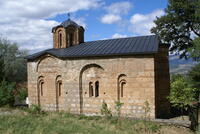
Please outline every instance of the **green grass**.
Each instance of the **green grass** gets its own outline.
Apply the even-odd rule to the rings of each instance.
[[[143,121],[124,119],[120,119],[120,121],[116,118],[107,119],[102,117],[91,117],[74,115],[67,113],[59,112],[61,113],[55,112],[55,113],[37,114],[29,114],[31,113],[22,114],[18,113],[13,115],[0,115],[0,134],[127,134],[150,133],[159,133],[159,131],[164,127],[159,124],[148,122],[147,123],[146,128]]]

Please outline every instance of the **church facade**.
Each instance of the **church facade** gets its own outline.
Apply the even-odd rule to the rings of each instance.
[[[143,102],[148,101],[150,108],[150,114],[151,118],[158,118],[163,116],[169,114],[170,108],[169,102],[166,98],[169,94],[170,83],[169,72],[168,51],[168,47],[160,43],[159,39],[156,35],[135,37],[124,38],[103,40],[84,42],[84,28],[73,21],[69,19],[52,29],[53,37],[53,48],[30,55],[27,57],[28,65],[28,96],[30,104],[40,105],[42,109],[54,111],[67,111],[74,114],[97,115],[101,114],[102,103],[106,102],[109,108],[115,114],[115,102],[119,101],[123,103],[121,110],[121,114],[125,116],[136,117],[144,116],[145,111]]]

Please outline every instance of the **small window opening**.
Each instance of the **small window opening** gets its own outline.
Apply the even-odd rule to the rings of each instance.
[[[40,84],[40,88],[41,96],[43,96],[43,92],[44,82],[41,82]]]
[[[60,32],[59,37],[59,48],[63,47],[62,46],[62,34]]]
[[[99,82],[97,80],[95,83],[95,97],[98,97],[99,95]]]
[[[124,87],[126,83],[124,82],[122,82],[121,85],[121,97],[125,96],[124,95]]]
[[[61,96],[62,84],[60,81],[58,84],[58,95]]]
[[[70,33],[69,36],[69,46],[72,46],[73,44],[74,37],[73,33]]]
[[[91,81],[89,84],[89,97],[92,97],[94,95],[93,90],[93,86]]]

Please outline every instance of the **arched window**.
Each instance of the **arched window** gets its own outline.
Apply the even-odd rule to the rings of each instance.
[[[74,35],[73,33],[69,33],[69,46],[72,46],[73,45]]]
[[[59,42],[59,48],[63,47],[62,46],[62,33],[59,33],[59,40],[58,38]]]
[[[126,91],[125,86],[127,82],[127,80],[126,82],[127,76],[125,74],[121,74],[118,76],[117,89],[117,93],[118,95],[117,94],[118,98],[119,102],[121,100],[119,99],[125,96],[125,89]]]
[[[95,83],[95,97],[98,97],[99,95],[99,82],[97,80]]]
[[[119,86],[120,89],[119,90],[120,97],[123,97],[124,95],[124,91],[126,83],[126,80],[122,79],[119,84],[120,88]]]
[[[61,96],[62,87],[62,83],[63,82],[59,81],[58,80],[57,87],[58,96]]]
[[[44,83],[43,79],[42,81],[41,79],[39,82],[38,88],[39,86],[39,90],[40,96],[43,96]]]
[[[43,76],[39,76],[38,78],[37,85],[37,93],[38,105],[40,105],[40,102],[41,98],[44,94],[44,93],[45,89],[44,91],[45,86],[44,83],[45,85],[44,81],[44,77]]]
[[[95,96],[94,95],[92,82],[90,82],[89,85],[89,97]]]
[[[61,88],[63,87],[62,83],[62,79],[61,75],[57,75],[59,76],[56,76],[55,83],[55,87],[56,99],[55,97],[56,101],[56,110],[59,110],[59,104],[61,100],[60,101],[62,94],[63,90],[62,92],[63,89]]]
[[[127,82],[123,81],[121,83],[120,92],[122,98],[124,94],[124,88],[126,83]]]
[[[41,82],[41,96],[43,96],[43,92],[44,82]]]

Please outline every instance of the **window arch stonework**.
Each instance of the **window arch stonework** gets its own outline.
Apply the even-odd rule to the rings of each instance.
[[[56,99],[56,110],[59,111],[59,109],[62,107],[60,106],[64,103],[61,101],[61,99],[63,95],[63,86],[62,79],[61,75],[58,75],[55,79],[55,89],[56,97],[55,95]]]
[[[91,82],[89,82],[89,97],[93,97],[94,96],[93,83]]]
[[[126,92],[127,77],[125,74],[121,74],[118,76],[117,87],[118,100],[120,100],[120,98],[122,98],[126,96],[125,92]]]
[[[62,39],[63,41],[62,37],[62,33],[59,33],[58,36],[59,36],[58,39],[58,48],[62,48]]]
[[[61,87],[63,87],[61,75],[58,75],[56,78],[56,84],[55,82],[56,86],[56,96],[59,97],[61,96],[63,91],[62,92],[63,88]]]
[[[98,97],[99,95],[99,81],[96,81],[95,84],[95,97]]]
[[[99,81],[93,81],[91,82],[90,80],[89,85],[89,97],[98,97],[99,95]]]
[[[85,110],[87,110],[84,104],[90,103],[93,100],[89,98],[99,99],[97,98],[101,97],[101,96],[102,91],[100,90],[104,88],[101,86],[103,81],[102,78],[104,78],[105,74],[104,69],[99,65],[94,63],[92,64],[88,64],[84,66],[84,67],[80,69],[79,81],[79,85],[80,103],[80,113],[81,113]],[[99,90],[98,95],[99,96],[95,97],[95,82],[98,81],[99,83]],[[93,92],[93,97],[91,94],[91,86],[92,84]]]
[[[37,85],[37,95],[38,101],[38,105],[40,105],[41,101],[41,97],[43,97],[45,93],[45,89],[44,91],[45,87],[44,88],[45,84],[44,77],[43,76],[39,76],[38,78]]]

